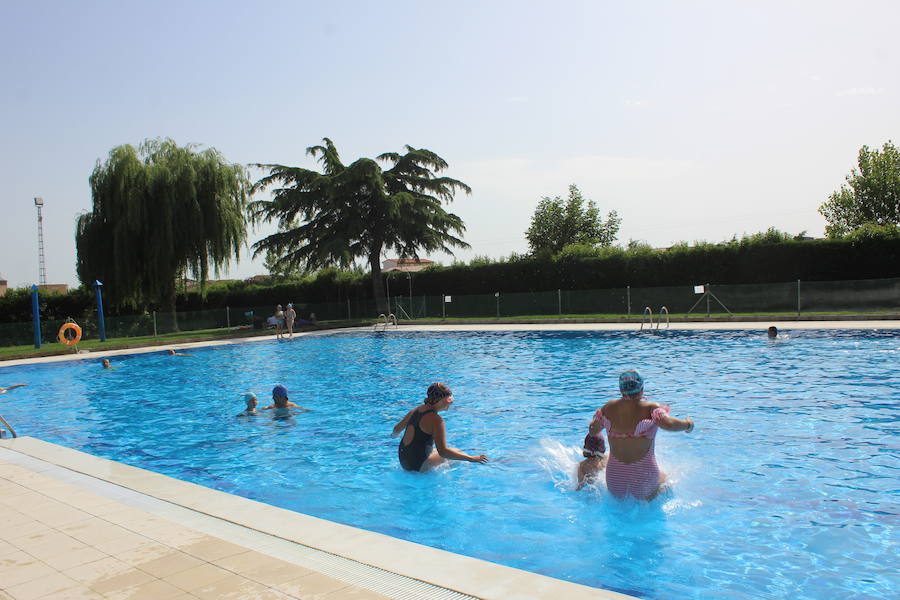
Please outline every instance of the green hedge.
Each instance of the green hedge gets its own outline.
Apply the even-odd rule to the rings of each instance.
[[[679,245],[664,251],[641,248],[632,249],[571,249],[552,259],[515,258],[498,262],[433,268],[413,274],[413,293],[417,296],[459,295],[530,292],[552,290],[592,290],[633,287],[680,286],[705,283],[722,284],[745,284],[801,281],[836,281],[900,277],[900,237],[874,236],[856,236],[848,239],[791,241],[745,240],[724,244]],[[204,300],[197,291],[178,295],[177,310],[184,311],[241,306],[271,306],[288,303],[350,305],[355,317],[372,299],[371,283],[367,274],[357,271],[343,272],[329,268],[313,277],[279,281],[266,285],[238,282],[212,286]],[[93,289],[82,287],[66,295],[42,296],[42,314],[47,318],[83,317],[94,312]],[[15,290],[0,300],[0,322],[22,322],[31,319],[30,295],[27,290]],[[407,295],[408,285],[405,274],[395,274],[391,276],[391,294]],[[108,306],[107,314],[135,314],[133,308]]]
[[[415,294],[475,294],[499,291],[508,293],[559,289],[574,290],[664,286],[710,283],[728,284],[802,281],[827,281],[900,277],[900,238],[858,241],[836,240],[814,240],[773,243],[677,246],[666,251],[606,249],[593,256],[565,254],[555,259],[521,259],[487,265],[438,267],[414,275]]]

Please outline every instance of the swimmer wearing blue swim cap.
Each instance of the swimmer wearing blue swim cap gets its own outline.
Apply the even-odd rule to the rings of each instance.
[[[275,386],[272,391],[273,404],[265,407],[261,410],[282,409],[292,407],[298,408],[304,411],[309,410],[293,402],[289,401],[287,388],[283,385],[280,384]]]

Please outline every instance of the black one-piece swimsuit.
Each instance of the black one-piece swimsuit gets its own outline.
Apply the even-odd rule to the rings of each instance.
[[[399,444],[398,453],[400,463],[405,470],[412,471],[419,471],[426,460],[430,455],[433,449],[433,436],[424,432],[419,425],[422,417],[427,414],[435,411],[432,408],[421,412],[417,411],[411,416],[407,426],[412,425],[414,429],[414,436],[410,443],[404,446],[402,437]]]

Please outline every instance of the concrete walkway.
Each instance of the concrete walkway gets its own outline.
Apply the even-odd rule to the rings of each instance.
[[[383,596],[264,553],[221,539],[64,481],[10,461],[11,452],[0,454],[0,599],[33,600],[120,599],[175,600],[198,599],[322,599],[386,600]]]

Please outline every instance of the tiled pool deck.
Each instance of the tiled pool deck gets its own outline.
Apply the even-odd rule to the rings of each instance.
[[[104,599],[314,599],[318,600],[353,599],[525,600],[543,598],[564,600],[628,598],[616,593],[578,585],[420,545],[270,506],[28,437],[0,441],[0,600]],[[400,330],[632,330],[635,325],[572,323],[556,325],[504,325],[402,326]],[[795,329],[900,329],[900,321],[772,322],[783,331]],[[3,366],[159,351],[160,347],[4,362]],[[763,332],[768,323],[673,323],[671,329],[754,329]],[[182,348],[271,340],[267,337],[171,346]]]

